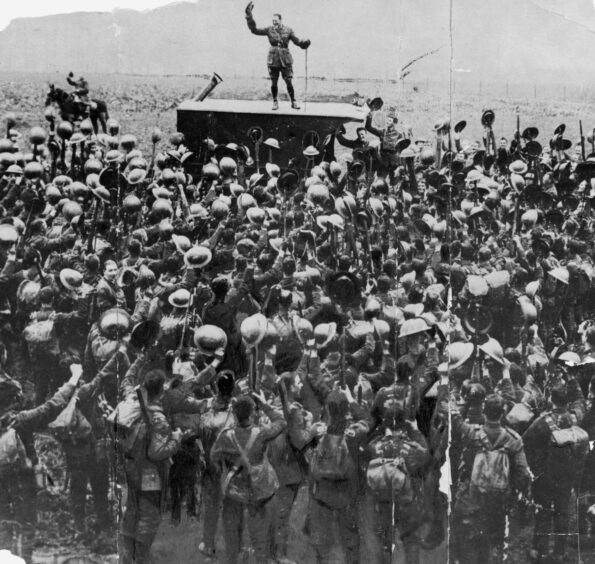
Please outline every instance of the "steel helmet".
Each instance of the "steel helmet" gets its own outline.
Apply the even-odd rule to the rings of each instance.
[[[172,307],[180,309],[186,308],[189,306],[191,299],[191,294],[189,290],[181,288],[170,294],[168,298],[168,302]]]
[[[548,274],[557,280],[567,285],[569,284],[569,273],[567,269],[559,267],[561,268],[555,268],[549,271],[548,270]]]
[[[266,163],[265,168],[266,171],[269,176],[277,178],[280,174],[280,168],[277,164],[271,163]]]
[[[376,333],[381,340],[388,339],[390,332],[390,325],[385,320],[379,319],[373,319],[372,324]]]
[[[257,346],[263,339],[267,330],[267,318],[262,314],[258,313],[248,317],[242,321],[240,328],[241,335],[247,347],[250,348]]]
[[[427,166],[431,166],[435,161],[435,154],[432,148],[424,148],[421,153],[420,156],[420,160],[423,165]]]
[[[83,275],[76,270],[68,268],[61,270],[59,274],[59,278],[64,287],[70,290],[74,290],[81,287],[83,282]]]
[[[189,250],[193,246],[189,238],[183,235],[172,235],[172,239],[177,249],[180,253],[184,253]]]
[[[192,217],[196,217],[202,219],[204,219],[208,217],[208,212],[201,204],[197,203],[192,203],[189,208],[189,212]]]
[[[530,227],[534,226],[537,222],[538,218],[538,211],[534,209],[530,209],[523,213],[521,217],[521,223],[526,227]]]
[[[346,219],[352,218],[355,213],[357,209],[357,204],[354,198],[351,194],[347,194],[341,197],[340,197],[335,200],[335,209],[340,215]]]
[[[313,338],[314,332],[312,325],[309,320],[296,316],[292,320],[293,329],[299,340],[302,344],[306,344],[309,340]]]
[[[365,306],[364,311],[366,317],[371,318],[379,316],[382,310],[382,306],[380,302],[374,297],[370,297],[367,301]]]
[[[6,169],[6,173],[9,174],[23,175],[23,168],[16,164],[12,164]]]
[[[85,175],[92,174],[98,174],[102,171],[103,167],[102,162],[97,159],[91,156],[85,163],[83,168]]]
[[[110,203],[110,198],[111,196],[109,190],[103,186],[99,185],[100,186],[90,188],[91,193],[96,197],[105,203]]]
[[[10,139],[4,138],[0,140],[0,153],[12,153],[13,151],[13,147],[14,147],[13,143]]]
[[[126,134],[122,136],[120,140],[120,144],[123,149],[128,152],[134,149],[137,143],[137,140],[135,136],[131,134]]]
[[[495,339],[490,337],[486,342],[481,345],[479,345],[479,349],[485,354],[503,366],[505,365],[504,351],[502,347],[499,342]]]
[[[75,198],[86,198],[89,192],[89,188],[86,185],[78,181],[76,181],[69,185],[67,190],[70,195]]]
[[[328,200],[330,196],[328,188],[326,185],[319,183],[313,185],[308,189],[307,194],[308,199],[314,203],[319,205],[323,205]]]
[[[565,364],[571,367],[581,364],[581,358],[576,352],[566,351],[559,355],[556,360]]]
[[[185,143],[185,138],[183,133],[179,132],[174,132],[170,137],[170,144],[176,147],[180,145]]]
[[[202,171],[202,176],[203,178],[211,181],[215,180],[219,177],[220,173],[219,167],[213,163],[208,163],[203,166]]]
[[[449,361],[448,364],[449,369],[455,369],[460,367],[472,357],[474,350],[474,346],[472,343],[464,342],[454,342],[449,345],[448,350]]]
[[[151,133],[151,140],[153,144],[157,144],[162,138],[162,134],[161,130],[157,127],[154,127]]]
[[[72,183],[72,179],[69,177],[65,175],[60,175],[56,176],[53,182],[57,187],[62,188],[67,185]]]
[[[122,158],[122,154],[119,150],[115,149],[111,149],[106,153],[105,160],[108,163],[112,163],[119,162]]]
[[[173,170],[169,168],[165,168],[162,172],[161,175],[161,179],[164,183],[166,185],[170,185],[175,183],[177,179],[175,174]]]
[[[194,341],[197,348],[200,353],[207,356],[214,356],[215,352],[218,348],[225,348],[227,345],[227,335],[222,329],[214,325],[204,325],[194,330]]]
[[[54,185],[50,184],[46,186],[45,195],[46,199],[50,205],[55,205],[60,199],[62,195],[58,187]]]
[[[130,164],[130,162],[136,158],[142,158],[142,154],[141,150],[137,149],[133,149],[126,154],[125,159],[128,164]]]
[[[62,205],[62,214],[65,219],[69,222],[75,217],[82,215],[83,213],[82,207],[76,202],[68,200]]]
[[[111,136],[116,136],[119,134],[120,130],[120,125],[118,121],[112,118],[110,119],[109,119],[107,123],[107,127],[108,131]]]
[[[124,309],[118,308],[113,308],[104,312],[99,319],[98,326],[102,334],[109,339],[113,340],[117,340],[130,331],[132,325],[130,316]]]
[[[87,119],[82,120],[79,126],[79,129],[82,134],[86,136],[91,135],[94,133],[93,124],[92,126],[91,120],[87,118]]]
[[[477,298],[482,297],[487,295],[489,291],[489,286],[487,281],[483,277],[476,275],[468,275],[466,280],[467,284],[467,288],[469,292],[473,297]]]
[[[58,135],[61,139],[66,140],[70,139],[74,132],[73,127],[71,123],[67,121],[61,121],[57,126],[56,130]]]
[[[187,267],[192,268],[203,268],[210,263],[212,259],[212,255],[211,250],[207,247],[203,245],[195,245],[187,251],[184,256],[184,262]]]
[[[23,173],[25,177],[32,180],[40,178],[43,175],[44,169],[42,164],[36,161],[26,163]]]
[[[232,196],[236,197],[236,198],[245,192],[245,188],[240,184],[233,182],[229,184],[229,189]]]
[[[331,161],[330,166],[330,172],[331,176],[337,179],[341,176],[342,172],[342,168],[340,164],[339,163],[335,161]]]
[[[235,176],[237,172],[237,165],[234,159],[227,156],[222,158],[219,162],[219,167],[222,173],[223,174],[229,176]]]
[[[151,209],[157,218],[161,219],[173,216],[173,209],[170,201],[166,199],[162,198],[157,198],[153,203]]]
[[[129,170],[132,171],[138,169],[148,170],[148,164],[146,160],[146,159],[141,156],[140,156],[132,158],[129,162],[128,165]]]
[[[252,207],[247,210],[247,217],[250,223],[261,226],[264,222],[266,215],[265,211],[261,208],[256,207]]]
[[[316,343],[316,347],[320,349],[328,345],[332,341],[336,334],[337,325],[334,321],[330,323],[324,323],[317,325],[314,329],[314,338]]]
[[[242,193],[237,199],[237,203],[239,208],[246,210],[257,206],[257,203],[255,199],[251,194],[247,193]]]
[[[142,208],[142,203],[140,199],[134,194],[129,194],[123,199],[122,204],[125,210],[129,213],[134,213],[138,211]]]
[[[416,316],[415,318],[405,320],[401,326],[399,334],[399,337],[406,337],[415,335],[429,331],[430,328],[425,320]]]
[[[32,145],[42,145],[46,142],[47,138],[47,134],[45,130],[39,126],[35,126],[30,130],[29,140]]]
[[[225,202],[220,199],[217,199],[212,202],[211,207],[211,213],[214,218],[218,220],[221,220],[227,217],[229,213],[229,206]]]
[[[129,185],[134,185],[139,184],[144,181],[147,175],[146,169],[139,168],[135,168],[131,170],[126,179]]]
[[[8,224],[0,224],[0,243],[11,243],[11,244],[16,242],[18,238],[18,233],[16,229],[12,225]]]

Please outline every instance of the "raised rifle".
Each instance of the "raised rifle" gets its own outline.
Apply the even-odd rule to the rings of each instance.
[[[93,215],[91,225],[89,231],[87,242],[87,253],[92,253],[94,250],[94,242],[96,231],[96,225],[98,217],[100,204],[100,200],[97,198],[95,199]]]
[[[586,157],[585,150],[585,139],[583,131],[582,120],[579,120],[580,138],[581,149],[581,153],[582,161],[585,161]]]

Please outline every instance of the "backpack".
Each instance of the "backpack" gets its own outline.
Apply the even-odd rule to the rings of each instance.
[[[28,457],[23,443],[17,431],[12,426],[4,431],[0,437],[0,471],[5,470],[21,470],[31,467],[31,463]]]
[[[482,448],[476,453],[474,458],[470,482],[470,489],[482,495],[504,495],[508,493],[510,486],[510,463],[509,456],[505,449],[501,448],[494,449],[494,446],[490,442],[484,429],[480,427],[479,432],[479,437],[482,443]]]
[[[340,435],[333,435],[326,433],[321,438],[313,452],[310,464],[310,474],[315,481],[324,480],[340,481],[347,480],[352,472],[353,468],[353,464],[344,434]]]
[[[36,321],[28,325],[23,331],[23,336],[28,346],[29,353],[33,356],[37,354],[46,354],[57,355],[61,352],[55,329],[53,320],[49,320]]]
[[[374,450],[378,454],[392,453],[396,456],[378,456],[371,459],[366,471],[366,481],[370,490],[379,501],[396,501],[402,503],[410,503],[414,496],[410,473],[419,469],[427,460],[427,450],[403,434],[399,436],[391,435],[384,437],[376,444]],[[382,443],[388,445],[385,450]]]
[[[89,422],[77,406],[78,395],[75,391],[66,406],[55,419],[47,427],[53,431],[57,438],[62,442],[76,443],[80,441],[86,441],[92,435],[92,428]]]
[[[257,464],[250,463],[248,454],[258,435],[258,429],[253,429],[250,438],[243,449],[239,443],[235,434],[235,430],[231,429],[232,440],[239,452],[238,460],[231,470],[222,474],[221,489],[224,496],[240,503],[256,505],[272,497],[279,487],[278,476],[265,453],[261,462]],[[240,475],[242,468],[247,472],[247,478]]]
[[[520,433],[527,429],[529,425],[534,418],[534,413],[531,407],[525,402],[519,402],[514,404],[505,417],[506,424]]]
[[[120,453],[126,457],[136,459],[140,453],[141,446],[146,454],[147,440],[148,438],[147,427],[141,412],[141,407],[136,396],[129,396],[118,404],[108,418],[108,422],[111,424],[116,444]]]
[[[585,460],[589,450],[589,434],[583,429],[575,424],[567,428],[560,428],[550,412],[543,417],[551,432],[550,446],[547,459],[548,473],[554,483],[568,483],[569,479],[578,478],[582,475],[582,471]]]
[[[413,497],[413,492],[411,486],[411,482],[404,459],[399,456],[395,458],[377,458],[370,461],[366,473],[366,481],[368,486],[374,497],[380,501],[398,501],[404,503],[412,501]]]

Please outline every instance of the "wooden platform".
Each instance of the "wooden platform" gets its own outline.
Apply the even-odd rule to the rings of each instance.
[[[258,154],[261,166],[271,158],[282,167],[287,166],[289,159],[299,157],[298,168],[304,165],[303,150],[309,145],[315,145],[320,151],[325,138],[336,130],[339,125],[351,122],[363,122],[369,109],[343,103],[323,102],[300,102],[301,108],[297,110],[292,109],[289,102],[281,100],[279,110],[272,111],[272,100],[250,100],[216,99],[208,98],[201,102],[188,100],[181,103],[177,109],[177,129],[185,135],[188,146],[198,154],[201,150],[203,140],[208,137],[214,140],[217,144],[234,142],[246,145],[255,159],[257,148],[249,135],[250,129],[259,128],[263,141],[270,137],[277,139],[281,149],[270,154],[268,147],[260,144],[258,148]]]

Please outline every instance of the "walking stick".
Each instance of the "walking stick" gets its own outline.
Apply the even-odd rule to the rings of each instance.
[[[308,49],[306,49],[305,52],[305,82],[304,103],[304,109],[306,109],[307,100],[308,88]]]

